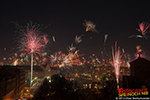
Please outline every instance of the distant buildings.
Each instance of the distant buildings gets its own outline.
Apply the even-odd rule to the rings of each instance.
[[[107,78],[109,81],[109,77],[113,74],[115,74],[115,71],[113,66],[100,66],[98,67],[93,67],[89,70],[91,70],[91,73],[93,80],[101,80],[101,78],[105,77],[107,81]],[[129,76],[130,74],[130,67],[126,67],[120,66],[120,78],[119,78],[121,81],[124,75],[126,76]]]
[[[41,65],[40,68],[45,72],[43,74],[46,76],[52,76],[54,74],[58,74],[60,69],[55,67],[51,67],[50,64],[44,64],[46,65]]]
[[[23,97],[23,96],[25,85],[25,73],[23,68],[14,66],[3,66],[1,67],[0,68],[0,100],[7,100],[22,99]]]

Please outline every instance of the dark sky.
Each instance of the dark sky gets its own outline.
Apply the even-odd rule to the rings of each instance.
[[[140,34],[136,29],[139,22],[150,22],[150,0],[99,0],[95,1],[91,0],[83,1],[82,0],[73,2],[72,0],[67,1],[59,0],[61,1],[55,0],[44,1],[42,0],[20,0],[6,1],[4,0],[0,2],[0,42],[0,59],[7,57],[12,54],[11,49],[12,47],[16,47],[16,42],[14,43],[12,42],[16,41],[17,33],[15,33],[15,26],[11,21],[15,21],[24,26],[27,22],[32,21],[40,24],[51,25],[46,29],[42,31],[50,36],[55,36],[56,42],[51,41],[51,46],[49,49],[53,52],[58,51],[59,49],[65,52],[67,51],[66,48],[73,43],[74,43],[74,39],[76,35],[86,34],[82,38],[82,42],[75,46],[80,50],[79,54],[85,54],[85,57],[87,57],[94,53],[101,58],[101,54],[100,52],[104,50],[104,36],[107,32],[108,38],[106,42],[106,48],[107,52],[111,52],[111,46],[115,44],[115,41],[118,41],[118,45],[122,48],[132,56],[133,56],[136,51],[136,46],[140,44],[142,48],[146,53],[149,58],[150,54],[150,40],[143,39],[139,38],[127,38],[131,35],[135,35]],[[99,33],[91,32],[90,31],[85,33],[85,28],[82,24],[85,19],[93,21],[96,25],[96,29],[100,32]],[[8,50],[4,50],[5,47]],[[92,39],[89,38],[92,37]]]

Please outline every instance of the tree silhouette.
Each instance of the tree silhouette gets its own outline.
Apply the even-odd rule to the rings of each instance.
[[[112,74],[109,81],[106,81],[106,87],[105,88],[101,90],[101,95],[102,93],[103,98],[106,98],[103,100],[114,100],[116,99],[114,98],[118,96],[117,83],[115,76],[115,74]],[[108,95],[109,95],[109,96],[108,97]]]
[[[46,99],[49,95],[48,96],[50,87],[49,81],[45,78],[42,85],[39,87],[37,91],[35,91],[34,96],[32,99],[35,100],[46,100]]]
[[[73,89],[72,86],[73,88],[73,83],[65,79],[63,76],[56,74],[57,75],[53,75],[51,78],[51,82],[50,87],[51,85],[50,92],[56,92],[54,93],[58,95],[56,96],[60,96],[58,97],[63,98],[65,94],[70,93],[74,90]]]

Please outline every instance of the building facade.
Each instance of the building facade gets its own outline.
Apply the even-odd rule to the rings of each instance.
[[[130,71],[131,69],[130,74],[130,76],[124,76],[123,79],[123,87],[126,88],[139,88],[143,86],[143,85],[150,88],[150,79],[149,75],[150,71],[150,61],[144,58],[138,57],[140,58],[138,58],[135,60],[131,62],[130,63]]]
[[[23,98],[24,93],[25,81],[25,73],[23,68],[14,66],[2,66],[4,67],[0,67],[0,77],[1,75],[0,82],[0,99],[7,100],[14,100],[16,98],[20,99]]]

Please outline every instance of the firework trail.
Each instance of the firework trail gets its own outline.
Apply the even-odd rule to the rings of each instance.
[[[33,54],[35,55],[37,54],[41,56],[42,56],[42,55],[44,51],[44,47],[47,43],[48,41],[46,37],[46,35],[40,36],[41,32],[41,29],[39,23],[36,27],[36,24],[32,25],[32,22],[26,24],[28,25],[24,27],[23,26],[19,26],[19,24],[16,24],[17,28],[19,29],[21,33],[23,33],[21,40],[19,42],[21,45],[19,47],[21,51],[24,51],[30,54],[28,55],[31,55],[31,84],[32,86],[32,82],[33,68]]]
[[[104,45],[105,45],[108,35],[109,34],[105,34],[104,39],[105,37],[104,41]]]
[[[14,66],[18,65],[18,59],[16,59],[13,64]]]
[[[55,62],[57,59],[57,52],[55,55],[51,55],[50,58],[51,58],[51,62]]]
[[[143,38],[147,39],[149,37],[145,35],[147,34],[145,33],[148,33],[147,29],[150,27],[150,25],[147,21],[147,23],[143,22],[138,24],[139,26],[139,30],[137,27],[136,30],[138,31],[143,35],[135,35],[129,36],[129,38],[136,37]]]
[[[43,37],[43,40],[46,45],[47,44],[49,40],[47,38],[45,34]]]
[[[121,59],[122,55],[121,57],[120,47],[119,46],[117,51],[117,42],[115,42],[115,52],[112,46],[112,51],[113,63],[115,71],[116,78],[117,82],[117,87],[119,90],[119,79],[120,69]]]
[[[86,33],[87,31],[98,32],[95,28],[96,26],[92,21],[88,21],[84,20],[86,22],[82,24],[86,27]]]
[[[82,33],[82,35],[78,36],[76,34],[75,39],[76,44],[81,43],[79,42],[83,42],[82,41],[81,37],[84,35]]]
[[[111,57],[111,54],[108,52],[107,51],[105,46],[108,36],[108,34],[105,34],[104,37],[104,50],[103,55],[106,54],[107,57]],[[103,56],[103,57],[104,57],[105,56]]]
[[[54,42],[56,42],[55,36],[52,37]]]
[[[147,31],[147,30],[150,26],[150,24],[148,23],[141,22],[143,23],[139,23],[139,29],[135,28],[138,29],[136,30],[142,33],[142,35],[146,35]]]
[[[140,57],[142,58],[146,58],[146,55],[144,51],[142,50],[140,45],[136,46],[136,48],[137,52],[134,54],[135,58],[136,59]]]

